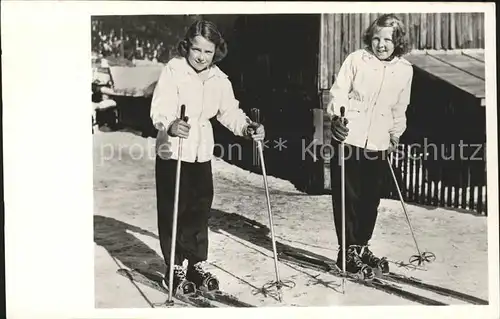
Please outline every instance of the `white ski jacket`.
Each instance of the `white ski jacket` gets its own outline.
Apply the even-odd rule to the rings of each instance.
[[[173,58],[166,65],[162,71],[153,94],[150,114],[153,124],[157,129],[160,122],[167,129],[172,122],[180,116],[180,108],[183,103],[186,107],[186,115],[191,126],[189,137],[182,142],[182,161],[189,162],[204,162],[209,161],[213,158],[214,140],[213,129],[209,119],[217,115],[218,121],[237,136],[243,136],[247,126],[247,116],[239,107],[239,102],[235,98],[232,85],[227,76],[216,66],[212,66],[207,80],[203,82],[196,73],[189,65],[185,58]],[[168,135],[166,131],[159,130],[156,141],[156,154],[163,159],[178,159],[178,148],[179,138]]]
[[[344,143],[369,150],[378,151],[387,150],[390,145],[391,135],[399,139],[406,129],[406,110],[410,100],[411,86],[413,74],[413,69],[411,64],[403,58],[395,58],[389,62],[381,61],[366,49],[361,49],[349,54],[340,69],[337,78],[330,91],[331,100],[327,108],[327,114],[332,117],[336,115],[340,116],[340,107],[345,106],[345,115],[349,122],[347,126],[349,131]]]

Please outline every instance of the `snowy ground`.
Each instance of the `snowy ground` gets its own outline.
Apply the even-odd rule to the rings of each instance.
[[[136,286],[115,272],[119,267],[140,268],[165,272],[157,235],[154,178],[154,140],[122,132],[95,132],[94,137],[94,206],[95,276],[95,306],[101,308],[151,307],[149,303],[165,301],[164,295],[141,285]],[[215,195],[209,233],[210,242],[209,259],[213,272],[220,278],[223,289],[256,306],[409,305],[410,301],[352,283],[347,283],[347,293],[339,293],[340,278],[283,263],[279,263],[281,279],[295,281],[296,287],[285,291],[283,303],[254,292],[275,276],[266,205],[262,176],[248,172],[219,160],[213,160]],[[427,271],[410,271],[391,265],[394,271],[408,274],[438,285],[467,293],[484,299],[488,299],[487,256],[487,218],[462,211],[407,205],[421,250],[433,251],[438,259],[427,267]],[[298,192],[289,182],[269,177],[269,182],[278,246],[287,245],[335,258],[337,244],[334,230],[330,196],[311,196]],[[389,256],[393,261],[406,260],[415,253],[413,240],[398,201],[382,200],[378,222],[371,245],[376,254]],[[458,304],[462,302],[440,298],[444,302]],[[425,295],[435,298],[433,294]]]

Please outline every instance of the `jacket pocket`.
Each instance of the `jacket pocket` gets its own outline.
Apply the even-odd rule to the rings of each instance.
[[[347,111],[348,114],[353,117],[357,117],[365,113],[365,108],[364,103],[358,100],[353,98],[349,98],[349,105]]]
[[[384,109],[377,112],[377,118],[375,119],[377,123],[381,123],[379,125],[381,133],[385,134],[387,132],[391,129],[394,123],[393,116],[391,110]]]
[[[364,103],[354,99],[349,99],[349,107],[347,111],[346,116],[348,122],[347,126],[349,130],[348,137],[348,143],[352,143],[359,144],[363,143],[367,129],[368,123],[367,115],[365,109]]]

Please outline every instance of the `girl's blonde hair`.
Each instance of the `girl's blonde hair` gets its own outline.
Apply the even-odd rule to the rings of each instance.
[[[399,57],[405,54],[409,51],[409,46],[406,34],[404,25],[400,19],[396,15],[392,14],[384,14],[373,21],[371,25],[368,27],[363,36],[363,41],[366,46],[371,47],[371,43],[373,35],[378,28],[388,27],[392,27],[393,29],[392,39],[395,47],[393,55]]]

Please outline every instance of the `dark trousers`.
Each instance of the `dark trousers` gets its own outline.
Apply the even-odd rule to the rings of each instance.
[[[179,265],[186,259],[192,264],[207,260],[208,248],[208,221],[214,193],[211,161],[202,163],[192,163],[182,162],[181,169],[176,243],[175,259],[174,264]],[[156,181],[158,224],[160,245],[166,264],[170,265],[170,257],[173,217],[177,160],[164,160],[156,156]]]
[[[381,186],[383,174],[386,173],[386,152],[381,152],[369,151],[346,144],[344,153],[345,163],[345,198],[346,248],[350,245],[367,245],[372,236],[375,227],[380,201],[382,187]],[[331,178],[332,200],[334,216],[334,220],[339,246],[342,247],[342,227],[341,170],[339,153],[340,149],[340,143],[332,142],[334,154],[331,160]]]

